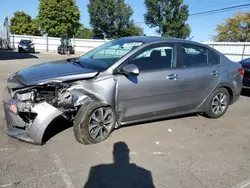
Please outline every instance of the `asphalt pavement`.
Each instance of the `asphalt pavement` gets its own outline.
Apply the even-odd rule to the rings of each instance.
[[[86,146],[78,143],[74,137],[72,127],[67,128],[50,139],[42,146],[31,145],[6,136],[1,128],[0,131],[0,187],[37,188],[47,187],[60,188],[88,188],[103,187],[98,181],[101,177],[109,186],[141,188],[147,187],[170,188],[250,188],[250,182],[250,92],[245,91],[238,102],[230,107],[227,113],[222,118],[213,120],[197,115],[186,116],[130,126],[123,127],[113,132],[110,138],[99,144]],[[68,56],[63,56],[51,53],[21,54],[14,52],[0,51],[0,96],[9,76],[17,70],[46,61],[68,58]],[[0,128],[3,125],[3,109],[0,107]],[[64,126],[61,121],[54,126]]]

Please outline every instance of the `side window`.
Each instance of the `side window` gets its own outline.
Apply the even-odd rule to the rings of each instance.
[[[212,53],[208,50],[207,49],[208,59],[208,65],[214,65],[219,64],[219,61],[217,61]]]
[[[180,45],[178,57],[178,60],[181,67],[193,67],[204,66],[208,65],[208,58],[207,49],[203,48],[199,46],[186,44],[182,44],[184,45]]]
[[[156,46],[155,44],[154,46],[142,51],[130,60],[129,63],[137,65],[140,71],[148,71],[165,69],[174,68],[176,67],[175,55],[176,51],[176,45],[172,44],[168,44],[164,45],[163,44]]]

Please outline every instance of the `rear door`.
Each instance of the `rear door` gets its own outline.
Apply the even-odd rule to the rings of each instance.
[[[213,52],[208,49],[198,45],[188,44],[178,44],[178,60],[179,70],[178,74],[179,74],[182,81],[181,84],[181,99],[180,103],[185,110],[189,109],[193,109],[199,106],[206,98],[217,85],[220,79],[222,71],[222,68],[220,64],[218,59]]]

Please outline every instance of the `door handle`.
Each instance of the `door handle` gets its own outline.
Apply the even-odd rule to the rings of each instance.
[[[176,80],[180,78],[178,74],[171,74],[166,77],[166,78],[170,80]]]
[[[214,71],[213,72],[212,70],[211,75],[215,76],[219,76],[220,75],[220,71],[216,70]]]

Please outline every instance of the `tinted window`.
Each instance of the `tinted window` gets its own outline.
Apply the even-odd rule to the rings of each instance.
[[[215,58],[209,50],[207,50],[208,58],[208,65],[214,65],[219,64],[216,60]]]
[[[166,44],[166,45],[154,46],[140,52],[135,57],[131,59],[129,63],[137,65],[140,71],[147,71],[163,69],[167,69],[176,67],[175,55],[176,49],[175,45],[170,44]]]
[[[218,64],[218,62],[213,55],[208,49],[201,47],[197,45],[183,44],[184,45],[180,45],[178,57],[178,61],[181,67],[195,67],[213,65]]]

